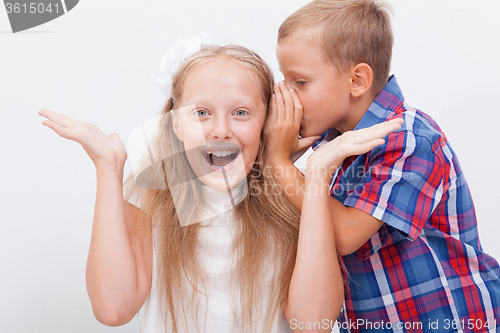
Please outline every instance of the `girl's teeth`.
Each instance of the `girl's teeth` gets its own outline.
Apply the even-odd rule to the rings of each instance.
[[[213,152],[208,152],[218,157],[224,157],[231,154],[235,153],[235,151],[211,151]]]

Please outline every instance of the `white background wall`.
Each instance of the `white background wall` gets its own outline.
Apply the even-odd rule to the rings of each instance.
[[[158,113],[164,98],[150,76],[178,35],[197,35],[201,30],[211,34],[220,41],[238,43],[257,51],[267,60],[280,80],[274,53],[277,29],[286,16],[305,4],[307,0],[208,1],[204,0],[174,1],[84,0],[65,16],[22,33],[11,34],[6,11],[0,7],[0,170],[2,175],[0,201],[0,332],[136,332],[137,320],[119,328],[104,327],[94,319],[85,288],[85,263],[89,244],[95,194],[95,174],[92,162],[77,144],[60,138],[42,125],[37,110],[49,108],[98,125],[107,133],[117,131],[125,140],[134,128]],[[500,92],[500,46],[500,2],[496,0],[390,0],[395,10],[393,22],[395,42],[392,72],[396,74],[409,103],[431,114],[442,127],[459,157],[475,201],[484,250],[500,260],[498,207],[500,202],[498,105],[496,100]]]

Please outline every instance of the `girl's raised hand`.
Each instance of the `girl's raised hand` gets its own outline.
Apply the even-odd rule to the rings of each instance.
[[[111,168],[118,171],[123,171],[124,164],[127,157],[127,153],[125,147],[117,133],[111,133],[108,137],[94,124],[83,122],[70,117],[50,110],[46,109],[39,111],[39,115],[48,118],[41,123],[50,128],[60,136],[64,138],[78,142],[84,149],[92,160],[96,167]]]
[[[313,153],[308,158],[306,166],[307,176],[317,178],[324,178],[330,182],[333,173],[347,157],[363,154],[368,152],[377,146],[385,143],[383,138],[390,133],[399,129],[404,122],[403,118],[397,118],[364,129],[346,132],[319,148]]]

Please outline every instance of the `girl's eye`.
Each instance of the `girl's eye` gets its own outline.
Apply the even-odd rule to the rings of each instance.
[[[306,85],[305,84],[308,82],[304,80],[300,80],[296,81],[296,83],[297,85],[302,87]]]
[[[239,116],[243,116],[247,114],[248,114],[248,112],[244,110],[237,110],[235,113],[235,115]]]
[[[207,116],[209,115],[207,111],[205,110],[198,110],[197,109],[196,114],[201,117]]]

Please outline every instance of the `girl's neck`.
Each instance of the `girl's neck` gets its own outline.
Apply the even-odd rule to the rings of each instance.
[[[235,208],[235,206],[243,200],[247,194],[247,186],[246,181],[244,181],[227,191],[220,192],[204,184],[201,186],[202,192],[202,197],[206,207],[203,214],[204,215],[203,220],[209,219],[216,216],[227,212]]]

